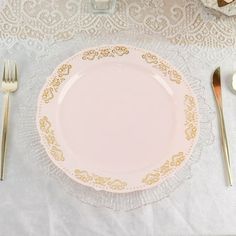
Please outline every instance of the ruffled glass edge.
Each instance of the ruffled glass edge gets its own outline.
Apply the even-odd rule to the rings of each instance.
[[[133,34],[128,32],[109,35],[104,35],[94,40],[85,35],[81,35],[76,39],[50,45],[44,53],[40,52],[40,55],[31,55],[34,57],[31,79],[25,82],[20,92],[21,96],[21,104],[25,104],[19,110],[19,128],[20,126],[19,138],[21,141],[21,147],[29,150],[28,154],[28,158],[34,162],[39,167],[43,169],[45,173],[57,179],[68,193],[83,202],[98,207],[104,207],[116,210],[131,210],[158,201],[168,196],[185,181],[191,177],[191,166],[198,161],[205,146],[211,144],[214,138],[212,131],[212,122],[214,115],[205,98],[205,90],[199,79],[196,79],[196,74],[193,76],[189,67],[192,61],[186,62],[185,57],[188,47],[179,47],[166,42],[161,39],[145,35]],[[190,158],[181,169],[157,186],[147,190],[138,191],[130,193],[113,193],[102,191],[98,191],[92,188],[76,183],[68,177],[51,162],[40,142],[40,138],[36,126],[36,108],[38,96],[41,88],[52,71],[59,63],[82,49],[101,45],[106,44],[126,44],[152,51],[156,53],[169,62],[179,70],[181,71],[186,80],[190,85],[198,100],[200,127],[199,139]],[[24,95],[28,93],[28,97]]]

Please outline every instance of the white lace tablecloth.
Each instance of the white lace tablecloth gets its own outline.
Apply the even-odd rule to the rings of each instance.
[[[230,89],[230,79],[236,67],[236,53],[235,46],[236,34],[235,29],[236,17],[228,18],[210,10],[204,8],[199,0],[180,0],[174,1],[152,0],[119,0],[116,14],[112,16],[96,16],[89,14],[88,1],[76,0],[40,0],[6,0],[0,2],[0,64],[4,58],[16,59],[20,69],[21,89],[13,96],[12,103],[8,157],[6,163],[7,175],[6,180],[0,184],[0,236],[31,235],[59,236],[82,235],[86,236],[101,235],[147,236],[166,235],[217,235],[236,234],[236,187],[226,188],[219,136],[213,96],[210,84],[210,79],[213,71],[219,64],[222,68],[223,90],[226,123],[232,159],[232,168],[236,171],[236,148],[234,144],[236,140],[236,97]],[[207,105],[202,107],[203,121],[206,125],[203,132],[205,146],[203,150],[198,149],[200,160],[192,166],[190,179],[181,184],[167,197],[158,202],[129,211],[116,211],[104,208],[91,206],[80,201],[74,193],[67,191],[61,178],[55,178],[57,172],[41,159],[43,152],[35,146],[36,138],[31,122],[34,106],[33,100],[37,96],[37,92],[56,65],[66,58],[82,48],[103,43],[130,43],[156,51],[182,70],[186,70],[191,77],[191,81],[197,93],[202,94]],[[112,35],[107,38],[103,34]],[[214,142],[212,132],[215,137]]]
[[[123,31],[135,31],[141,33],[152,34],[164,37],[173,43],[181,45],[187,45],[191,44],[210,47],[222,47],[235,46],[236,42],[236,16],[230,18],[215,11],[205,8],[200,0],[177,0],[173,1],[155,0],[117,0],[116,14],[110,16],[96,15],[91,15],[89,8],[89,0],[21,0],[0,0],[0,10],[0,46],[10,48],[17,40],[22,40],[27,45],[34,48],[38,51],[44,47],[43,41],[48,41],[52,42],[68,40],[82,33],[86,33],[89,37],[96,37],[105,33],[111,33]]]

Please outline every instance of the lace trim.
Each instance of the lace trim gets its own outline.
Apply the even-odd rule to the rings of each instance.
[[[0,47],[5,48],[10,48],[20,40],[29,48],[38,52],[43,51],[53,43],[70,39],[75,38],[82,33],[95,38],[107,33],[112,33],[126,31],[130,31],[156,35],[161,36],[178,45],[194,45],[212,47],[224,47],[235,46],[235,39],[236,33],[235,29],[236,21],[236,17],[229,18],[216,12],[204,7],[200,0],[178,0],[174,1],[154,0],[121,0],[117,1],[116,11],[114,15],[91,15],[89,9],[89,1],[77,0],[54,1],[48,0],[39,1],[35,0],[24,0],[20,1],[12,0],[5,0],[0,11]]]

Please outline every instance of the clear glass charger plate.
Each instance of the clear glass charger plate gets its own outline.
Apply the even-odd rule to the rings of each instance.
[[[30,92],[30,96],[26,96],[22,95],[24,105],[20,109],[21,130],[20,134],[23,148],[29,149],[28,157],[34,160],[35,164],[43,169],[46,174],[58,179],[62,186],[62,191],[66,191],[71,195],[83,202],[98,207],[105,207],[117,210],[129,210],[137,208],[150,203],[156,202],[168,196],[186,180],[191,177],[191,166],[200,158],[203,147],[212,142],[213,138],[211,125],[212,117],[212,112],[205,100],[205,93],[200,81],[192,73],[183,55],[187,48],[177,47],[159,39],[153,37],[127,33],[107,35],[94,39],[88,39],[85,35],[81,35],[76,39],[51,45],[43,54],[39,55],[37,60],[33,64],[33,69],[35,77],[33,80],[25,81],[20,93],[26,94]],[[38,95],[47,78],[60,62],[71,56],[81,50],[86,48],[108,44],[126,44],[152,51],[158,54],[164,59],[168,61],[180,71],[188,82],[191,88],[198,100],[200,129],[198,141],[191,156],[182,168],[168,178],[157,186],[149,189],[127,193],[114,193],[103,191],[97,191],[90,187],[85,186],[76,182],[71,179],[52,163],[48,157],[46,152],[41,144],[35,121]]]

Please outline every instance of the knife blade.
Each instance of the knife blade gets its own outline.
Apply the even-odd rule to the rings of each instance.
[[[218,0],[217,2],[219,7],[223,7],[235,1],[236,0]]]

